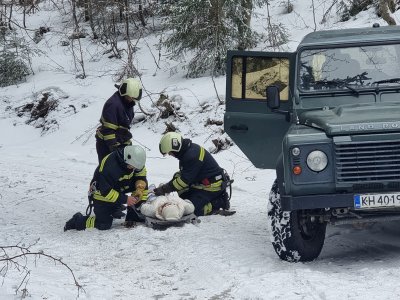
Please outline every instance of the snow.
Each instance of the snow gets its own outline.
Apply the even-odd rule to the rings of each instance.
[[[6,270],[0,262],[0,299],[21,299],[25,287],[30,299],[343,299],[395,299],[400,297],[398,281],[400,262],[400,230],[396,223],[377,224],[361,230],[350,226],[328,227],[325,245],[319,258],[311,263],[290,263],[279,260],[270,243],[267,225],[267,197],[275,176],[275,170],[257,170],[236,146],[214,155],[216,159],[234,179],[231,207],[238,212],[230,217],[218,216],[201,217],[199,224],[157,231],[142,225],[129,229],[121,226],[122,220],[116,220],[109,231],[88,230],[63,232],[64,223],[77,211],[84,213],[87,203],[86,193],[97,162],[94,133],[104,102],[115,90],[112,77],[120,62],[100,56],[86,63],[88,77],[82,80],[74,78],[71,56],[66,48],[60,46],[57,34],[50,31],[37,47],[46,52],[46,56],[33,58],[35,74],[25,83],[0,89],[0,225],[0,246],[20,245],[59,258],[70,267],[84,291],[78,291],[71,274],[66,267],[43,256],[30,256],[19,262],[30,271],[24,282],[25,272],[10,265]],[[185,79],[182,70],[171,76],[170,70],[176,63],[163,59],[158,70],[146,45],[142,43],[136,56],[143,84],[149,93],[141,100],[145,111],[157,112],[153,105],[161,92],[177,98],[187,118],[182,122],[173,122],[185,135],[208,148],[212,147],[211,140],[221,134],[217,126],[204,127],[207,117],[222,120],[224,107],[219,105],[211,78]],[[150,183],[157,184],[168,181],[178,166],[178,160],[162,157],[158,150],[158,143],[165,127],[163,120],[157,121],[153,119],[132,126],[133,140],[146,147],[148,178]],[[55,95],[66,95],[52,116],[59,124],[47,132],[24,123],[27,117],[19,118],[7,106],[16,107],[33,101],[35,94],[50,88],[56,88]],[[284,50],[294,50],[302,36],[313,30],[312,11],[310,1],[294,1],[294,13],[281,15],[282,8],[275,3],[271,8],[274,18],[289,29],[290,41]],[[380,22],[370,8],[348,22],[340,23],[332,16],[325,25],[317,23],[317,29],[370,26],[373,22]],[[56,27],[61,25],[61,18],[47,7],[27,19],[28,24],[34,28],[44,24]],[[218,94],[223,100],[225,92],[225,77],[215,78]],[[265,8],[261,8],[254,26],[261,28],[265,23]],[[145,41],[153,48],[158,40],[156,36],[148,36]],[[316,1],[318,11],[327,10],[328,3]],[[211,106],[203,113],[199,106],[207,102]],[[85,44],[88,52],[94,53],[96,47]],[[68,110],[68,104],[73,104],[77,111]],[[259,45],[256,50],[265,49],[265,45]],[[394,15],[398,23],[400,16]]]

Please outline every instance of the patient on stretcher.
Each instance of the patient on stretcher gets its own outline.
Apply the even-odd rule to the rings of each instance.
[[[176,192],[174,192],[163,196],[159,196],[149,195],[148,200],[140,206],[140,212],[145,216],[152,218],[156,218],[160,220],[169,221],[179,221],[182,217],[194,213],[194,206],[191,201],[180,198]]]

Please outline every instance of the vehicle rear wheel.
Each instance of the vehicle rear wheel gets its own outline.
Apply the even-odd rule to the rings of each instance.
[[[326,224],[307,214],[303,210],[295,211],[282,211],[281,206],[281,198],[277,180],[275,180],[269,196],[268,211],[268,217],[271,237],[271,241],[275,251],[281,259],[289,262],[308,261],[312,261],[318,257],[322,249],[325,240]]]

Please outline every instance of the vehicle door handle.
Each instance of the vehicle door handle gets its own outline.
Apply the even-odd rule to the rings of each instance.
[[[248,129],[247,125],[241,124],[237,125],[233,125],[229,128],[232,130],[239,131],[248,131]]]

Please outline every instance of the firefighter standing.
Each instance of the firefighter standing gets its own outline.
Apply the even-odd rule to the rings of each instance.
[[[96,169],[90,185],[90,195],[89,197],[92,201],[95,216],[88,215],[84,216],[78,212],[65,224],[64,231],[72,229],[83,230],[87,228],[96,228],[100,230],[105,230],[110,229],[113,221],[112,213],[123,204],[127,204],[128,210],[125,223],[132,225],[133,221],[142,221],[137,219],[136,209],[147,200],[148,188],[145,165],[146,157],[145,151],[142,147],[135,145],[130,145],[123,148],[118,149],[105,157]],[[125,195],[129,192],[132,192],[131,196]]]
[[[131,124],[134,117],[134,112],[133,108],[137,102],[142,98],[142,85],[138,79],[128,78],[121,83],[118,87],[118,91],[113,94],[104,104],[100,121],[101,126],[97,128],[96,135],[96,147],[99,165],[105,156],[118,148],[123,148],[124,146],[132,144],[131,140],[132,136],[130,129]]]
[[[200,216],[219,213],[221,208],[224,212],[219,214],[228,215],[235,212],[229,213],[230,204],[228,195],[226,191],[226,184],[230,182],[229,178],[210,153],[202,147],[194,143],[189,139],[183,139],[182,135],[176,132],[167,132],[161,139],[159,145],[160,152],[164,155],[168,154],[178,159],[180,169],[169,182],[155,189],[154,192],[156,196],[164,195],[177,190],[180,197],[184,199],[188,199],[194,204],[195,208],[194,214]]]

